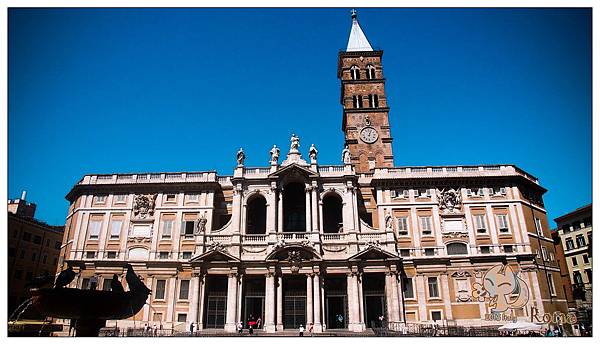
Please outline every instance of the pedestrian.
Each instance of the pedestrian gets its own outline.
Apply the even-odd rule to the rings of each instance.
[[[311,322],[309,325],[308,330],[309,334],[312,338],[313,335],[313,332],[314,324]]]
[[[305,329],[304,328],[302,324],[300,324],[299,329],[299,336],[302,337]]]
[[[150,335],[149,334],[149,327],[147,323],[144,326],[143,332],[144,336]]]
[[[158,329],[156,324],[154,324],[153,327],[153,336],[156,337],[158,336]]]
[[[247,330],[249,330],[249,334],[252,335],[253,333],[253,325],[249,325],[249,329]]]
[[[191,322],[190,325],[189,329],[190,331],[190,336],[193,336],[194,330],[194,322]]]
[[[239,335],[242,335],[243,333],[243,325],[241,321],[238,321],[238,323],[236,325],[237,330]]]
[[[259,317],[256,321],[256,328],[259,329],[261,328],[262,319]]]

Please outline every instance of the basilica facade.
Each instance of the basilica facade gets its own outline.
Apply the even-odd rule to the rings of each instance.
[[[568,311],[542,197],[546,191],[537,178],[510,164],[469,166],[395,166],[382,62],[383,51],[373,50],[354,14],[347,50],[339,53],[338,76],[341,81],[342,125],[344,141],[340,165],[320,164],[317,149],[313,144],[303,156],[301,138],[291,135],[289,147],[271,147],[271,160],[261,167],[246,167],[244,150],[238,151],[233,175],[220,175],[213,171],[195,172],[85,175],[66,196],[70,203],[61,257],[79,273],[71,287],[88,288],[91,281],[98,281],[98,288],[110,289],[112,274],[123,275],[125,263],[131,263],[152,291],[145,306],[135,317],[118,324],[159,324],[166,328],[187,330],[193,321],[201,329],[217,329],[234,333],[240,320],[246,328],[249,322],[268,333],[312,325],[315,332],[337,329],[360,332],[384,320],[390,323],[439,323],[478,326],[503,324],[488,316],[500,312],[512,318],[529,319],[535,314]],[[501,291],[484,283],[490,272],[510,282],[510,291]]]

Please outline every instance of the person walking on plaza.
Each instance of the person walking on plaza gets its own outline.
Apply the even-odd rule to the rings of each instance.
[[[304,328],[302,324],[299,326],[299,336],[302,337],[305,329]]]
[[[193,336],[194,332],[194,322],[191,322],[190,325],[189,329],[190,331],[190,336]]]
[[[312,337],[313,335],[313,330],[314,326],[312,322],[309,324],[308,331],[310,336]]]

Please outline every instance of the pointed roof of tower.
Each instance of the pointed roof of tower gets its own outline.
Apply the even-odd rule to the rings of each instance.
[[[346,52],[360,51],[373,51],[373,50],[369,42],[361,28],[357,19],[357,11],[353,9],[351,13],[352,13],[352,26],[348,42]]]

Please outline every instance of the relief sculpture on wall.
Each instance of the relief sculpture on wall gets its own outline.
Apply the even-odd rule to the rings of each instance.
[[[154,216],[155,199],[156,201],[157,194],[141,194],[135,196],[134,200],[133,209],[134,217],[143,219]]]

